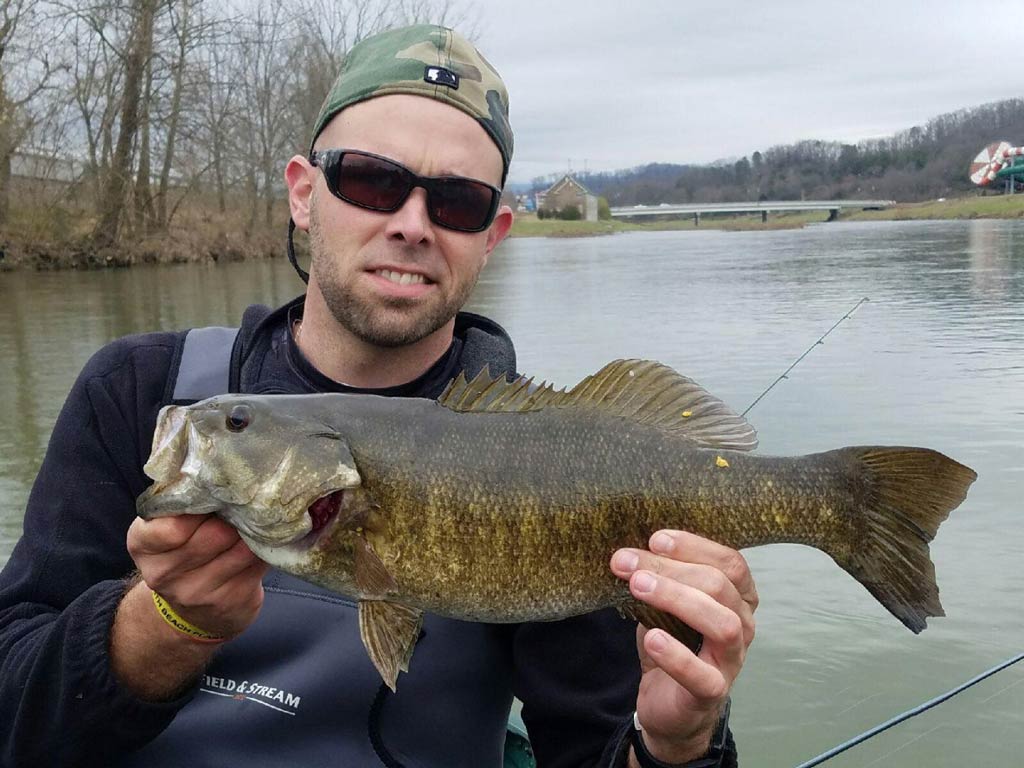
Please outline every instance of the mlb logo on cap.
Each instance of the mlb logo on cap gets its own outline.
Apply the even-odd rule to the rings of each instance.
[[[445,68],[436,66],[427,66],[425,69],[424,80],[427,82],[452,88],[457,90],[460,82],[457,74]]]

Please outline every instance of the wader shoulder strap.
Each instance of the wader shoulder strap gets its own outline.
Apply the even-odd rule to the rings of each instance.
[[[176,401],[195,401],[230,392],[232,352],[239,329],[223,327],[203,327],[189,330],[186,334],[174,383],[172,399]]]

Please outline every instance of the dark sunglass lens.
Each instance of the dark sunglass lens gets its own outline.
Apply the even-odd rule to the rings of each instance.
[[[491,213],[494,206],[495,191],[486,185],[466,179],[443,179],[437,179],[429,196],[431,216],[437,223],[459,230],[479,230],[489,225]]]
[[[336,178],[337,193],[343,198],[355,204],[375,209],[388,211],[396,209],[403,203],[411,188],[409,174],[401,167],[382,159],[357,154],[345,153],[340,162]]]

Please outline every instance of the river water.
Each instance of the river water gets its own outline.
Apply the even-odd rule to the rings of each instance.
[[[947,618],[932,619],[926,632],[915,637],[823,553],[791,544],[747,551],[762,599],[755,642],[734,692],[733,723],[745,766],[792,766],[977,674],[1021,650],[1024,626],[1020,595],[1024,534],[1024,221],[830,223],[793,231],[636,233],[576,240],[518,239],[497,249],[469,307],[502,322],[518,344],[521,371],[562,384],[572,384],[614,357],[648,357],[668,363],[742,411],[794,360],[864,296],[870,298],[750,412],[764,454],[796,454],[852,444],[882,443],[932,446],[975,468],[980,475],[963,506],[944,524],[931,548]],[[24,503],[64,396],[82,365],[99,345],[125,333],[235,322],[249,302],[280,304],[302,289],[284,259],[267,262],[157,267],[105,272],[0,274],[0,393],[9,405],[0,411],[0,564],[6,560],[20,532]],[[1024,662],[832,761],[832,766],[1019,765],[1024,744]]]

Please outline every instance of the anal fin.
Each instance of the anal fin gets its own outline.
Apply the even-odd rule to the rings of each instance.
[[[417,641],[422,623],[422,611],[401,604],[380,600],[360,600],[359,605],[359,622],[361,638],[371,660],[391,690],[395,692],[397,677],[400,671],[408,671],[408,664]]]
[[[648,604],[637,601],[631,601],[621,606],[620,611],[625,616],[642,624],[646,627],[663,629],[696,654],[699,653],[703,640],[703,635],[693,629],[679,619],[672,615],[654,608]]]

